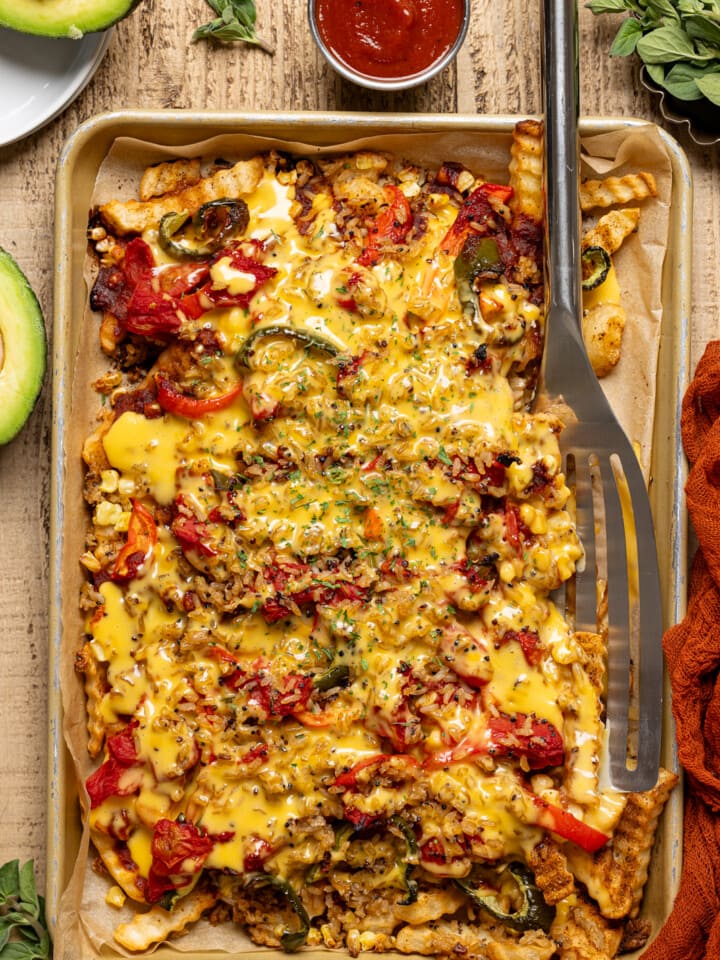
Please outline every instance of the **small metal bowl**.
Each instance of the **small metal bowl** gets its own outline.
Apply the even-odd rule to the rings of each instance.
[[[463,13],[459,32],[453,44],[437,59],[421,71],[400,77],[377,77],[357,71],[341,60],[328,47],[319,32],[316,14],[317,0],[308,0],[308,15],[311,32],[315,42],[330,66],[344,78],[358,85],[371,89],[390,92],[408,89],[426,82],[436,75],[455,59],[466,37],[469,25],[471,0],[463,0]]]

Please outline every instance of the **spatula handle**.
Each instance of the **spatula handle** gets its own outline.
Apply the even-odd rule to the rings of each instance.
[[[577,0],[543,0],[543,40],[544,46],[543,69],[543,85],[545,124],[545,170],[548,256],[552,278],[549,306],[580,319],[581,283],[579,250],[580,220],[578,182],[578,133],[579,93]]]

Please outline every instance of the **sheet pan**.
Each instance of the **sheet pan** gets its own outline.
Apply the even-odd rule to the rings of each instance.
[[[472,115],[397,115],[318,113],[245,114],[136,111],[105,114],[85,122],[67,143],[59,161],[56,196],[53,397],[54,404],[52,470],[49,687],[49,759],[47,854],[47,912],[51,927],[56,923],[59,901],[80,850],[82,835],[73,766],[64,742],[59,670],[63,631],[78,631],[80,615],[74,624],[66,617],[67,598],[77,596],[82,577],[77,559],[82,549],[83,533],[70,525],[67,505],[81,498],[82,472],[79,447],[73,426],[72,385],[77,356],[96,349],[97,331],[83,328],[87,293],[83,279],[88,211],[98,169],[117,137],[131,137],[172,148],[237,131],[324,146],[373,135],[423,133],[510,134],[518,116],[480,117]],[[692,183],[688,163],[678,144],[661,129],[656,130],[669,155],[672,171],[672,191],[668,242],[662,277],[662,323],[658,357],[656,406],[649,468],[651,497],[659,547],[666,627],[680,619],[685,610],[687,529],[683,490],[686,473],[679,430],[679,407],[689,377]],[[677,789],[666,810],[658,836],[643,911],[657,931],[670,909],[679,883],[682,845],[682,788]],[[588,118],[580,122],[583,137],[646,126],[644,121],[622,118]],[[672,769],[677,767],[668,690],[663,719],[664,734],[663,763]],[[159,958],[183,956],[167,946],[152,954]],[[268,958],[268,950],[242,951],[243,958]],[[59,960],[70,960],[72,949],[68,944],[56,955]],[[218,952],[194,953],[193,958],[218,957]],[[305,950],[305,954],[326,955],[324,951]]]

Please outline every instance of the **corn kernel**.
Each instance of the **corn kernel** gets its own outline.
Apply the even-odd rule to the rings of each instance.
[[[114,885],[106,892],[105,900],[108,905],[119,909],[124,906],[127,898],[126,895],[120,886]]]
[[[499,571],[500,579],[505,583],[511,583],[515,577],[515,568],[513,562],[506,559],[500,566]]]
[[[107,501],[101,501],[96,507],[94,520],[97,525],[102,526],[115,526],[123,513],[121,505]]]
[[[101,564],[92,552],[86,551],[81,555],[80,560],[81,564],[91,573],[95,573],[99,572],[101,568]]]
[[[119,475],[116,470],[109,469],[102,471],[101,476],[100,488],[103,492],[108,493],[114,492],[118,489]]]
[[[320,931],[324,943],[328,948],[333,949],[341,945],[340,944],[334,934],[330,925],[328,924],[324,924],[320,926]]]

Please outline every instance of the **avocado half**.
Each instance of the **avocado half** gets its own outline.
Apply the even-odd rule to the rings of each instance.
[[[141,0],[0,0],[0,25],[22,32],[53,37],[80,38],[83,34],[104,31],[130,14]]]
[[[40,392],[46,367],[47,348],[43,315],[37,299],[26,278],[10,254],[0,248],[0,444],[6,443],[15,437],[30,415]]]

